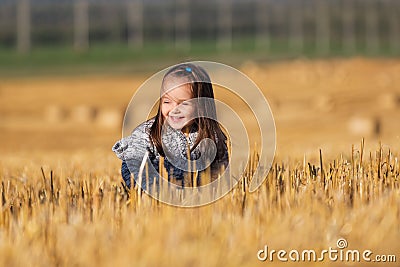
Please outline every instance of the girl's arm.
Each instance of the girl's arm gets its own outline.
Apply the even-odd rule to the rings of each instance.
[[[131,173],[127,165],[126,161],[123,160],[122,162],[121,169],[121,174],[124,181],[128,188],[132,187],[131,186]],[[135,181],[134,182],[135,184]]]
[[[116,142],[112,149],[118,157],[123,161],[121,167],[121,174],[127,186],[130,187],[131,185],[131,175],[133,175],[134,181],[137,182],[139,174],[140,166],[148,150],[151,145],[150,139],[147,131],[150,124],[150,122],[146,121],[133,130],[131,135],[124,138]],[[142,188],[149,188],[153,183],[153,177],[157,177],[151,166],[149,166],[149,185],[146,185],[146,179],[142,179]],[[151,164],[150,160],[147,162]]]

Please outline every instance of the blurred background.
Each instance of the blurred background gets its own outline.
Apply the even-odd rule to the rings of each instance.
[[[101,149],[108,152],[114,142],[121,137],[121,127],[125,109],[134,92],[153,73],[178,62],[193,60],[210,60],[232,65],[250,76],[262,90],[270,104],[276,121],[278,155],[293,156],[309,153],[318,154],[318,150],[341,152],[363,138],[375,148],[380,140],[391,147],[400,145],[398,120],[400,113],[400,2],[396,0],[210,0],[199,1],[179,0],[27,0],[0,0],[0,150],[7,153],[29,151],[68,151]]]

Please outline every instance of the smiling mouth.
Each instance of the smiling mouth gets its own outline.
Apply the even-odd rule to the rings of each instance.
[[[169,116],[169,118],[171,121],[177,123],[175,122],[180,122],[186,117],[182,116]]]

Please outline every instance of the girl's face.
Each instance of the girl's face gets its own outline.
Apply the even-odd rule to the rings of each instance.
[[[161,98],[161,112],[165,121],[167,121],[169,125],[175,129],[182,129],[189,126],[193,123],[195,108],[193,101],[189,101],[192,99],[192,92],[191,88],[189,84],[174,85],[174,83],[166,81],[164,84],[164,93]]]

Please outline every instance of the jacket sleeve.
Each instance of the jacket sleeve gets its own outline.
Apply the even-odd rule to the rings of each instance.
[[[132,187],[131,186],[131,173],[127,165],[126,161],[123,160],[122,162],[121,169],[121,174],[124,181],[128,188]]]
[[[123,161],[121,167],[121,174],[127,186],[130,187],[130,175],[132,174],[135,182],[138,182],[139,177],[140,167],[143,161],[147,160],[147,164],[149,164],[149,183],[150,184],[146,185],[145,173],[142,174],[142,181],[141,185],[143,189],[149,188],[153,183],[153,178],[158,177],[156,172],[149,159],[145,159],[143,158],[147,155],[146,151],[149,151],[151,144],[148,132],[148,121],[135,128],[131,135],[121,139],[115,143],[112,149],[115,154],[119,158]]]

